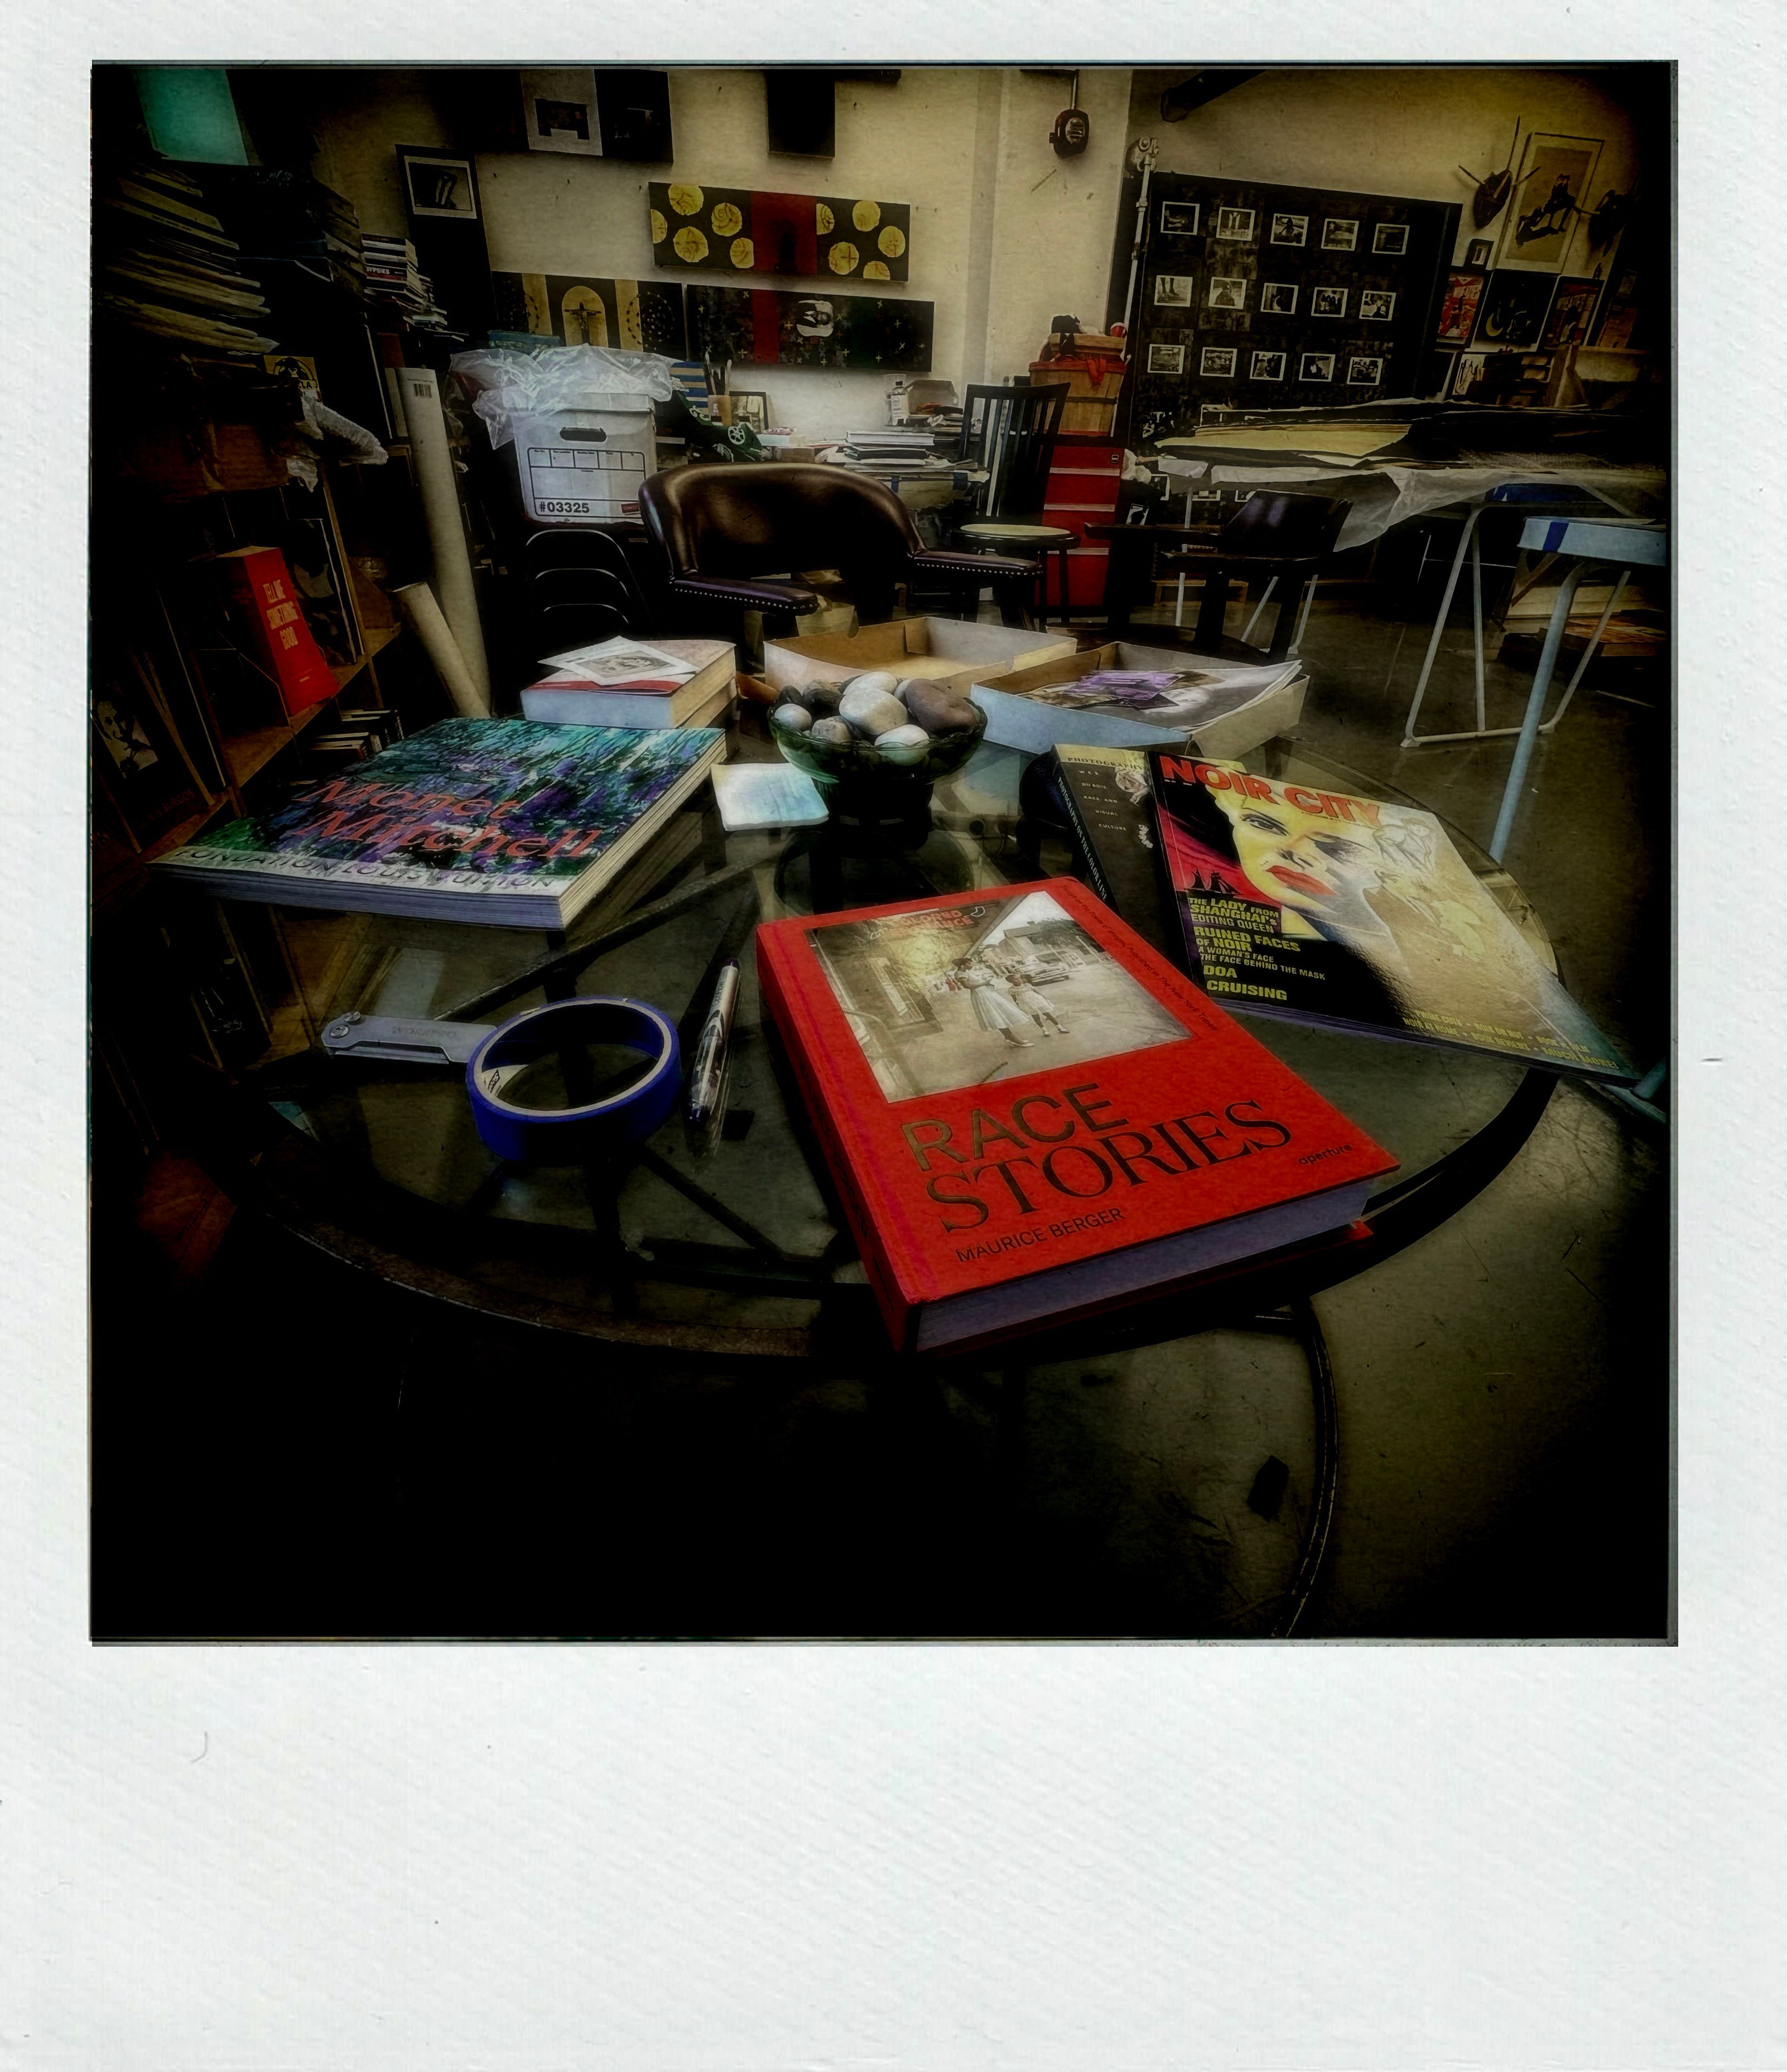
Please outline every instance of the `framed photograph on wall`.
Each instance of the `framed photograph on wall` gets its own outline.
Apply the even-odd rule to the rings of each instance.
[[[1466,265],[1473,268],[1480,268],[1487,270],[1491,264],[1494,241],[1489,238],[1472,240],[1467,249]]]
[[[1160,205],[1158,224],[1161,233],[1168,236],[1189,236],[1198,234],[1202,208],[1197,203],[1163,200]]]
[[[520,74],[525,140],[528,150],[600,157],[603,152],[593,67],[577,68],[523,69]]]
[[[1329,251],[1354,251],[1358,245],[1359,224],[1356,219],[1325,219],[1321,249]]]
[[[1256,211],[1226,206],[1217,208],[1214,218],[1214,236],[1218,241],[1250,242],[1254,240]]]
[[[1232,347],[1204,347],[1201,352],[1198,372],[1202,378],[1233,379],[1237,372],[1238,350]]]
[[[1543,272],[1498,268],[1491,276],[1483,298],[1474,343],[1497,347],[1528,350],[1538,345],[1556,285],[1555,277]]]
[[[1194,275],[1162,274],[1155,277],[1153,301],[1155,306],[1188,309],[1191,306],[1194,286]]]
[[[1298,379],[1304,383],[1331,383],[1335,378],[1336,356],[1331,353],[1306,353],[1301,356]]]
[[[767,392],[729,390],[726,399],[729,405],[729,421],[733,425],[744,425],[760,432],[768,427]]]
[[[1603,146],[1600,140],[1536,132],[1528,137],[1522,166],[1503,224],[1497,267],[1556,271],[1562,265],[1586,204]]]
[[[1249,378],[1253,380],[1280,382],[1285,379],[1287,355],[1284,352],[1260,351],[1251,354]]]
[[[471,159],[423,147],[399,146],[396,147],[406,204],[411,214],[419,217],[445,218],[465,221],[478,220],[480,213],[475,171]]]
[[[1349,292],[1345,289],[1328,286],[1317,286],[1312,290],[1310,314],[1313,317],[1343,319],[1346,314]]]
[[[1148,373],[1173,376],[1182,375],[1185,370],[1185,345],[1156,342],[1148,345],[1145,371]]]
[[[1449,272],[1436,337],[1438,343],[1461,345],[1468,343],[1476,326],[1480,303],[1489,277],[1486,273],[1477,269],[1453,269]]]
[[[1397,296],[1395,292],[1378,290],[1361,290],[1358,313],[1360,321],[1388,322],[1393,319]]]
[[[1385,360],[1382,356],[1354,356],[1349,359],[1347,385],[1379,385],[1384,378]]]
[[[1296,313],[1298,297],[1297,287],[1294,284],[1280,283],[1264,283],[1261,285],[1259,307],[1262,314],[1291,316]]]
[[[1244,307],[1247,282],[1244,278],[1211,276],[1209,279],[1206,306],[1213,309],[1240,310]]]
[[[1405,224],[1380,223],[1374,228],[1372,249],[1373,253],[1387,256],[1402,256],[1407,253],[1410,227]]]
[[[1306,215],[1287,213],[1273,213],[1271,218],[1270,241],[1273,245],[1300,247],[1306,245],[1309,220]]]

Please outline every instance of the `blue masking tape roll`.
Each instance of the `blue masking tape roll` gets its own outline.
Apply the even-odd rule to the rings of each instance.
[[[682,1076],[676,1027],[659,1009],[643,1002],[619,997],[581,997],[528,1010],[494,1030],[474,1050],[466,1070],[468,1094],[479,1137],[496,1155],[517,1163],[555,1164],[573,1163],[647,1139],[663,1124],[676,1104]],[[505,1099],[502,1090],[509,1070],[571,1045],[610,1044],[639,1051],[645,1063],[644,1075],[620,1092],[585,1106],[556,1110],[519,1105]]]

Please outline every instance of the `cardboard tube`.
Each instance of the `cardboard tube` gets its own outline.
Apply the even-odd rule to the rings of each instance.
[[[483,717],[491,716],[489,698],[472,680],[464,657],[429,586],[417,582],[396,588],[392,594],[419,638],[459,715]]]
[[[462,657],[462,671],[478,693],[477,713],[487,713],[490,708],[490,678],[474,579],[460,510],[455,471],[440,400],[439,378],[430,369],[405,367],[397,371],[434,567],[434,586],[439,608]]]

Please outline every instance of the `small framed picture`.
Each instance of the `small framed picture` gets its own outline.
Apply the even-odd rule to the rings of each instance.
[[[1247,282],[1244,278],[1211,276],[1209,279],[1206,306],[1214,309],[1239,310],[1244,307]]]
[[[1215,212],[1214,236],[1218,240],[1236,242],[1251,242],[1255,236],[1255,211],[1232,207],[1220,207]]]
[[[1463,344],[1469,342],[1476,325],[1478,307],[1489,278],[1486,273],[1474,269],[1454,268],[1448,272],[1448,284],[1442,305],[1436,340],[1441,344]]]
[[[1290,315],[1296,314],[1299,290],[1294,284],[1265,283],[1261,286],[1259,307],[1262,314]]]
[[[1583,278],[1560,278],[1540,343],[1548,350],[1582,343],[1586,339],[1603,284],[1600,281]]]
[[[1305,353],[1301,357],[1298,379],[1304,383],[1331,383],[1335,378],[1336,356],[1331,353]]]
[[[1313,289],[1310,310],[1312,317],[1329,318],[1344,318],[1347,313],[1348,290],[1343,288],[1318,286]]]
[[[1270,242],[1275,245],[1301,247],[1306,244],[1309,219],[1307,216],[1286,213],[1274,213],[1271,217]]]
[[[413,216],[475,220],[480,216],[475,171],[470,159],[423,148],[398,146],[396,149],[408,209]]]
[[[1202,350],[1198,372],[1202,378],[1234,379],[1237,371],[1238,351],[1231,347],[1206,347]]]
[[[1483,384],[1489,354],[1480,352],[1467,352],[1456,354],[1450,392],[1451,399],[1456,401],[1473,400]]]
[[[767,392],[727,391],[730,422],[733,425],[744,425],[760,432],[768,428]]]
[[[1488,269],[1492,257],[1493,241],[1491,238],[1472,240],[1468,247],[1466,265],[1473,269]]]
[[[1189,275],[1160,274],[1155,278],[1153,301],[1156,306],[1189,309],[1192,302],[1195,277]]]
[[[1150,374],[1181,375],[1184,372],[1185,347],[1182,344],[1154,343],[1148,344],[1147,351],[1146,372]]]
[[[1348,385],[1378,385],[1382,380],[1385,362],[1382,356],[1352,356],[1349,361]]]
[[[1325,219],[1321,242],[1321,249],[1334,251],[1352,251],[1357,248],[1359,226],[1357,219]]]
[[[1163,200],[1160,206],[1158,222],[1161,233],[1168,236],[1189,236],[1197,234],[1200,224],[1201,205],[1194,202],[1179,202]]]
[[[1284,352],[1255,352],[1251,356],[1249,378],[1254,380],[1282,381],[1285,377],[1287,356]]]
[[[1374,253],[1391,256],[1401,256],[1406,253],[1410,228],[1407,224],[1381,223],[1374,226],[1372,248]]]
[[[1393,319],[1396,295],[1393,291],[1361,290],[1358,313],[1360,321],[1390,321]]]

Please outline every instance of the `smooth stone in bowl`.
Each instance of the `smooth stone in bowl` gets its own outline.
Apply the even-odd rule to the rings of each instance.
[[[950,734],[980,728],[984,724],[982,709],[963,695],[929,680],[909,679],[901,686],[909,719],[934,735]]]
[[[839,706],[839,714],[859,734],[871,739],[906,724],[910,717],[906,708],[890,691],[865,687],[861,678],[845,689]]]
[[[836,716],[844,686],[836,682],[814,682],[804,687],[801,701],[815,718]]]
[[[803,705],[791,701],[778,705],[770,714],[771,725],[782,732],[799,733],[810,729],[814,724],[812,713]]]
[[[907,722],[874,738],[876,752],[885,761],[898,765],[911,765],[921,760],[930,746],[930,736],[921,727]]]
[[[863,672],[848,680],[843,687],[845,691],[860,690],[865,693],[872,692],[890,697],[898,695],[898,679],[894,672],[885,671]]]
[[[853,743],[857,737],[851,726],[840,717],[832,716],[813,722],[807,737],[813,742],[836,746],[848,746]]]

